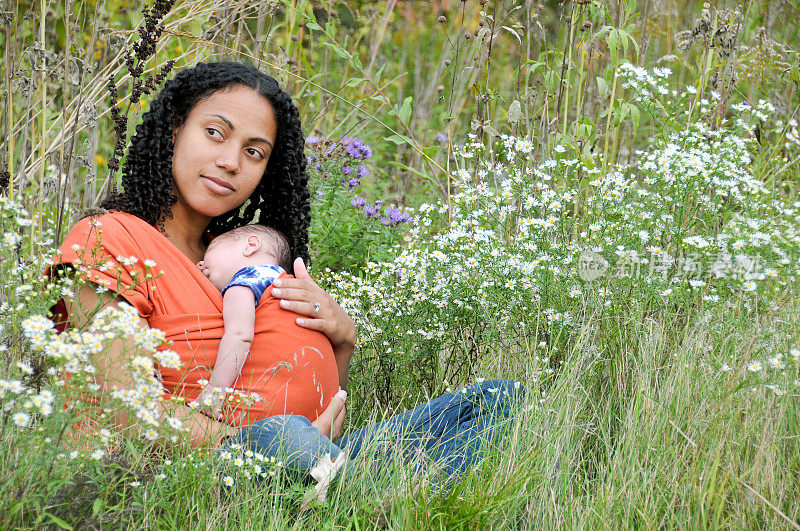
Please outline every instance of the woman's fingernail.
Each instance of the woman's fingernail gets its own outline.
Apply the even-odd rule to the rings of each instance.
[[[273,285],[276,287],[278,287],[282,285],[282,279],[276,279],[273,281]]]
[[[341,390],[341,389],[336,393],[335,397],[337,397],[344,401],[345,399],[346,401],[347,393],[345,390]]]
[[[297,317],[296,322],[299,326],[303,326],[305,324],[305,320],[302,318],[298,318]]]
[[[273,288],[272,292],[274,296],[280,296],[281,292],[281,290],[279,289]]]

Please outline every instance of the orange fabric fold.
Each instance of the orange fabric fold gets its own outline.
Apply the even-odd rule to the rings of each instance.
[[[214,366],[220,341],[224,333],[222,314],[222,295],[194,264],[154,227],[135,216],[120,212],[111,212],[103,215],[78,221],[66,237],[53,264],[83,264],[85,277],[92,282],[105,286],[133,305],[150,326],[164,332],[169,343],[159,348],[175,350],[181,358],[182,367],[178,370],[158,366],[168,399],[174,395],[193,401],[201,391],[198,381],[208,379]],[[270,287],[264,294],[256,310],[255,332],[250,354],[234,386],[235,390],[251,394],[256,398],[251,404],[237,404],[228,411],[231,425],[249,424],[264,417],[282,414],[298,414],[313,421],[323,412],[338,389],[338,373],[331,345],[323,334],[300,327],[295,322],[297,315],[281,308]]]

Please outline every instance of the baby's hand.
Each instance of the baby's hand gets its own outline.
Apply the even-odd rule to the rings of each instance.
[[[206,267],[204,261],[201,261],[196,264],[197,266],[206,277],[210,277],[210,272]]]
[[[200,407],[200,412],[209,417],[219,420],[223,419],[221,412],[223,399],[217,389],[209,386],[201,392],[197,400]]]

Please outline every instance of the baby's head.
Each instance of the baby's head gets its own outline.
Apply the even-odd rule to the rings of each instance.
[[[218,289],[222,290],[237,271],[244,267],[263,265],[277,265],[286,270],[290,269],[291,256],[287,238],[279,231],[269,227],[254,224],[237,228],[222,234],[213,239],[206,252],[203,260],[197,264],[200,269]]]

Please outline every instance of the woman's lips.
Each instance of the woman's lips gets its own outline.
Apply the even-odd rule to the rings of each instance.
[[[229,195],[234,193],[235,191],[232,186],[228,183],[222,180],[215,178],[205,176],[201,176],[206,187],[216,194],[221,195]]]

